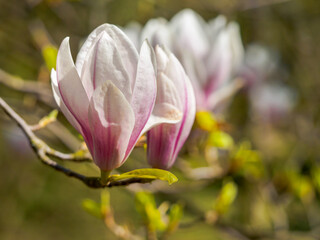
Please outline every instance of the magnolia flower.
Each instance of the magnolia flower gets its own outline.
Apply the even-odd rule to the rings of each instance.
[[[152,128],[147,134],[147,152],[149,164],[154,167],[158,168],[167,169],[172,166],[180,150],[187,138],[189,134],[195,118],[195,98],[191,83],[184,70],[179,62],[172,53],[157,46],[156,48],[157,70],[157,86],[158,88],[155,109],[160,110],[169,106],[173,109],[178,108],[169,114],[172,114],[182,113],[182,120],[174,124],[164,123]],[[179,118],[179,116],[173,116],[172,118]]]
[[[96,165],[104,172],[109,172],[123,164],[134,147],[139,137],[150,128],[160,123],[175,123],[181,120],[181,114],[175,106],[169,104],[154,109],[157,89],[156,84],[156,73],[154,52],[147,42],[143,43],[139,54],[133,44],[121,30],[112,25],[104,24],[94,30],[88,37],[81,49],[74,65],[69,46],[69,38],[65,38],[61,44],[58,54],[56,71],[52,70],[51,78],[54,97],[62,112],[73,126],[83,137]]]
[[[283,77],[283,73],[284,69],[279,69],[279,58],[276,52],[264,46],[257,44],[250,44],[247,49],[244,60],[239,74],[246,82],[246,88],[250,103],[251,116],[269,123],[274,123],[287,117],[295,106],[296,98],[294,91],[280,82],[279,80]]]
[[[141,44],[140,41],[140,36],[142,28],[140,24],[136,22],[131,22],[128,24],[123,28],[122,29],[129,38],[133,43],[137,49],[139,49]]]
[[[286,117],[287,117],[292,110],[295,104],[295,95],[292,89],[278,83],[264,83],[254,87],[249,93],[250,98],[252,105],[252,114],[259,118],[265,122],[273,123]]]
[[[175,15],[169,22],[162,18],[149,20],[140,33],[140,42],[147,38],[153,47],[157,44],[164,44],[178,57],[191,81],[195,94],[198,110],[212,110],[216,108],[219,103],[217,99],[219,92],[233,83],[231,80],[234,78],[242,62],[244,51],[239,30],[238,24],[234,22],[228,23],[224,16],[219,16],[207,23],[196,13],[190,9],[185,9]]]
[[[249,88],[253,88],[257,85],[261,84],[273,75],[278,71],[278,67],[279,61],[277,54],[272,50],[263,45],[255,44],[250,44],[246,49],[244,60],[241,67],[239,74],[246,82],[246,86]]]

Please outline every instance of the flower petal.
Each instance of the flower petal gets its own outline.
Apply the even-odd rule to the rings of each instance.
[[[221,15],[220,15],[208,22],[207,26],[207,30],[209,37],[210,35],[211,44],[215,44],[214,43],[216,40],[216,38],[219,34],[227,25],[227,20],[225,16]]]
[[[111,170],[120,166],[126,159],[125,153],[130,137],[130,136],[135,124],[134,113],[129,103],[121,92],[110,80],[101,85],[96,89],[90,102],[89,113],[89,118],[90,126],[93,138],[93,143],[90,151],[96,164],[100,167],[99,168],[105,171]]]
[[[77,56],[76,61],[76,65],[75,63],[78,72],[81,73],[82,71],[83,66],[87,57],[87,55],[89,51],[94,44],[98,35],[102,32],[104,31],[104,30],[107,26],[107,24],[103,24],[92,31],[83,44]]]
[[[152,19],[147,22],[141,33],[141,40],[145,40],[146,39],[150,42],[151,46],[155,47],[157,45],[164,45],[169,48],[171,49],[172,45],[171,31],[170,30],[167,20],[163,18],[158,18],[156,19]]]
[[[195,98],[193,88],[190,81],[183,68],[179,62],[173,54],[169,54],[169,60],[168,69],[166,70],[166,74],[169,78],[174,79],[175,86],[179,91],[181,101],[183,105],[181,110],[183,114],[182,121],[175,125],[179,128],[177,138],[176,137],[174,156],[173,154],[172,159],[173,163],[177,156],[180,150],[190,133],[194,120],[195,116],[196,108]]]
[[[173,164],[175,160],[174,155],[175,150],[174,146],[177,138],[178,132],[176,126],[171,124],[161,124],[151,129],[147,134],[147,149],[148,163],[153,167],[163,169],[169,169]]]
[[[240,67],[243,62],[244,58],[244,49],[243,44],[241,38],[240,29],[238,24],[234,22],[230,22],[228,26],[228,30],[230,37],[231,41],[230,42],[231,46],[230,47],[232,50],[232,55],[233,71],[238,71]]]
[[[212,49],[207,61],[208,76],[208,80],[207,85],[205,89],[206,96],[208,97],[218,88],[222,86],[227,83],[230,79],[232,71],[232,57],[231,40],[229,34],[225,28],[219,35],[216,40],[215,45]]]
[[[69,43],[69,38],[65,38],[61,44],[58,52],[57,61],[57,78],[58,86],[62,100],[70,112],[80,125],[81,125],[83,134],[86,135],[88,128],[88,111],[89,101],[83,86],[73,62],[70,50]]]
[[[91,81],[94,89],[98,87],[106,81],[108,80],[112,81],[121,92],[125,95],[126,99],[130,102],[132,93],[131,85],[131,81],[135,81],[132,77],[128,71],[125,61],[120,54],[119,50],[115,42],[106,32],[102,32],[97,38],[98,39],[94,47],[89,51],[87,64],[83,65],[84,73],[83,77],[91,77]]]
[[[53,92],[54,98],[57,104],[64,115],[73,127],[81,134],[82,134],[81,126],[80,126],[78,122],[71,113],[68,109],[64,103],[61,98],[60,92],[58,86],[56,72],[54,69],[52,69],[51,74],[51,84]]]
[[[182,120],[174,124],[162,124],[151,129],[148,133],[148,162],[154,167],[162,168],[166,169],[171,167],[175,160],[179,151],[189,135],[195,116],[195,99],[193,89],[190,81],[181,65],[174,55],[168,51],[166,51],[159,47],[156,47],[156,54],[159,63],[158,72],[158,83],[163,86],[158,86],[158,92],[159,98],[157,95],[156,105],[165,103],[176,107],[182,114]]]
[[[144,133],[143,130],[151,114],[155,102],[157,90],[156,89],[156,81],[155,58],[154,53],[152,48],[146,40],[141,47],[136,79],[133,91],[131,103],[135,116],[135,127],[132,133],[126,154],[128,155],[131,151],[139,137]]]
[[[138,58],[138,54],[136,48],[130,40],[120,29],[113,25],[108,24],[104,24],[92,31],[92,32],[88,37],[78,53],[76,63],[76,67],[79,73],[81,73],[86,59],[90,49],[96,44],[97,38],[104,31],[112,40],[115,45],[118,52],[129,75],[129,76],[133,76],[131,80],[133,86],[134,82],[136,73]]]
[[[153,110],[151,115],[143,131],[144,132],[148,130],[157,125],[164,123],[178,123],[182,118],[181,102],[176,88],[172,80],[168,78],[165,74],[161,72],[158,77],[157,82],[157,96],[156,103]]]
[[[202,62],[199,62],[194,59],[189,53],[184,53],[183,55],[182,53],[180,60],[185,69],[186,72],[189,77],[193,87],[196,99],[197,106],[197,110],[206,109],[206,102],[205,95],[203,89],[205,85],[207,80],[207,75],[206,77],[207,72]]]
[[[130,23],[126,25],[123,29],[124,32],[129,38],[133,43],[135,45],[136,49],[139,49],[141,44],[140,41],[140,33],[141,35],[142,28],[141,24],[137,22],[130,22]]]
[[[175,46],[173,46],[175,54],[177,49],[179,52],[190,51],[194,57],[200,60],[206,55],[209,49],[209,44],[206,33],[205,28],[206,24],[202,17],[190,9],[186,9],[181,11],[172,18],[170,22],[173,34],[175,32]]]

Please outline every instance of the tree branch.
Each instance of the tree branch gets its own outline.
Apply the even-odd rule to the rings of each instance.
[[[101,188],[119,186],[126,186],[135,183],[149,183],[153,181],[151,179],[131,178],[118,181],[112,181],[105,184],[102,184],[99,177],[89,177],[78,173],[70,169],[64,167],[60,165],[56,162],[51,159],[48,155],[54,156],[59,158],[63,160],[70,160],[78,162],[81,161],[88,161],[88,159],[83,159],[75,157],[76,153],[72,154],[68,154],[62,153],[51,148],[43,141],[35,135],[31,129],[31,126],[26,123],[0,96],[0,105],[4,110],[10,118],[14,120],[22,130],[27,137],[30,144],[40,160],[44,164],[58,171],[63,173],[68,176],[75,178],[81,181],[89,187],[94,188]]]

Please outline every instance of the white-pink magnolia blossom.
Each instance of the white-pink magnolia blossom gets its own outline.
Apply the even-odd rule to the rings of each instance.
[[[157,90],[156,73],[156,64],[153,50],[146,41],[142,45],[139,54],[133,44],[121,30],[114,25],[104,24],[94,30],[88,37],[77,56],[75,65],[72,58],[69,45],[69,38],[65,38],[61,44],[58,52],[56,70],[52,70],[51,78],[54,97],[64,115],[78,132],[82,135],[97,166],[103,171],[108,172],[122,165],[131,152],[140,136],[150,128],[160,123],[175,123],[181,120],[181,114],[174,105],[164,104],[154,108]]]
[[[174,124],[164,123],[152,128],[147,134],[147,151],[148,161],[150,165],[157,168],[166,169],[170,168],[173,165],[180,150],[187,138],[194,122],[196,106],[193,89],[191,83],[179,61],[177,59],[172,53],[158,46],[156,47],[157,71],[157,95],[155,109],[167,106],[171,106],[172,109],[176,108],[178,109],[171,114],[182,113],[182,120]]]
[[[219,103],[217,96],[221,95],[218,91],[225,91],[225,88],[229,88],[233,84],[232,80],[235,76],[243,60],[244,50],[242,43],[238,24],[234,22],[227,23],[225,16],[220,16],[206,23],[202,17],[190,9],[185,9],[176,14],[170,21],[162,18],[154,19],[149,20],[139,33],[141,42],[146,39],[150,40],[151,45],[162,44],[166,46],[175,54],[182,64],[193,85],[197,104],[197,110],[214,110]],[[133,29],[130,25],[125,31],[132,33]],[[135,35],[135,41],[137,41],[137,35]]]

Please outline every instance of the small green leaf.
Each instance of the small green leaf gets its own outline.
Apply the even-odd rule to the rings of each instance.
[[[42,54],[47,67],[50,72],[52,68],[56,68],[56,63],[57,55],[58,51],[56,47],[50,44],[49,44],[42,48]]]
[[[117,181],[132,178],[148,179],[153,180],[157,179],[161,180],[166,181],[171,185],[173,183],[178,181],[178,179],[175,175],[168,171],[160,169],[149,168],[146,168],[142,169],[138,169],[128,172],[118,175],[113,175],[109,177],[109,181]]]
[[[100,204],[99,204],[94,201],[90,199],[86,199],[82,201],[82,207],[90,214],[98,218],[102,218],[104,217],[102,212]]]
[[[232,172],[243,175],[247,177],[259,178],[263,176],[265,170],[262,162],[261,157],[258,151],[253,150],[252,151],[250,142],[245,141],[240,144],[235,150],[232,154],[231,158],[232,160]]]
[[[293,193],[294,194],[301,199],[310,202],[314,195],[314,191],[312,182],[309,176],[303,175],[297,171],[293,170],[290,170],[286,173],[289,180],[289,184],[290,188]]]
[[[173,232],[178,226],[181,219],[183,215],[183,206],[180,204],[172,204],[171,209],[170,207],[169,218],[169,222],[167,228],[167,232]]]
[[[158,230],[162,231],[165,230],[166,226],[165,222],[162,220],[160,211],[156,208],[154,208],[150,205],[146,205],[145,208],[146,214],[148,218],[149,226],[151,229]]]
[[[226,212],[234,201],[237,195],[238,189],[237,185],[232,181],[226,181],[222,187],[222,188],[217,198],[214,203],[213,208],[217,213],[222,214]]]
[[[312,181],[314,186],[315,186],[315,188],[319,193],[320,191],[320,167],[318,166],[313,166],[311,170]]]
[[[154,197],[151,193],[145,192],[138,192],[135,197],[136,208],[139,213],[140,213],[143,219],[150,229],[154,230],[152,231],[158,230],[162,231],[166,229],[166,225],[163,220],[162,220],[160,211],[157,209],[156,204]]]
[[[73,152],[73,157],[76,159],[80,159],[88,157],[89,153],[90,152],[86,149],[81,149],[79,150],[74,153]]]
[[[204,111],[200,111],[196,113],[196,122],[201,129],[207,131],[211,131],[217,127],[217,123],[215,119],[212,114],[212,113]]]
[[[49,124],[55,121],[56,121],[57,116],[58,114],[58,110],[55,109],[53,110],[46,116],[42,118],[39,122],[39,126],[44,127]]]
[[[55,109],[51,111],[48,115],[49,119],[50,118],[56,119],[58,114],[59,113],[57,109]]]
[[[207,142],[207,144],[210,146],[216,147],[224,149],[230,149],[233,145],[234,143],[232,137],[228,134],[224,132],[220,131],[214,131],[210,133]]]

